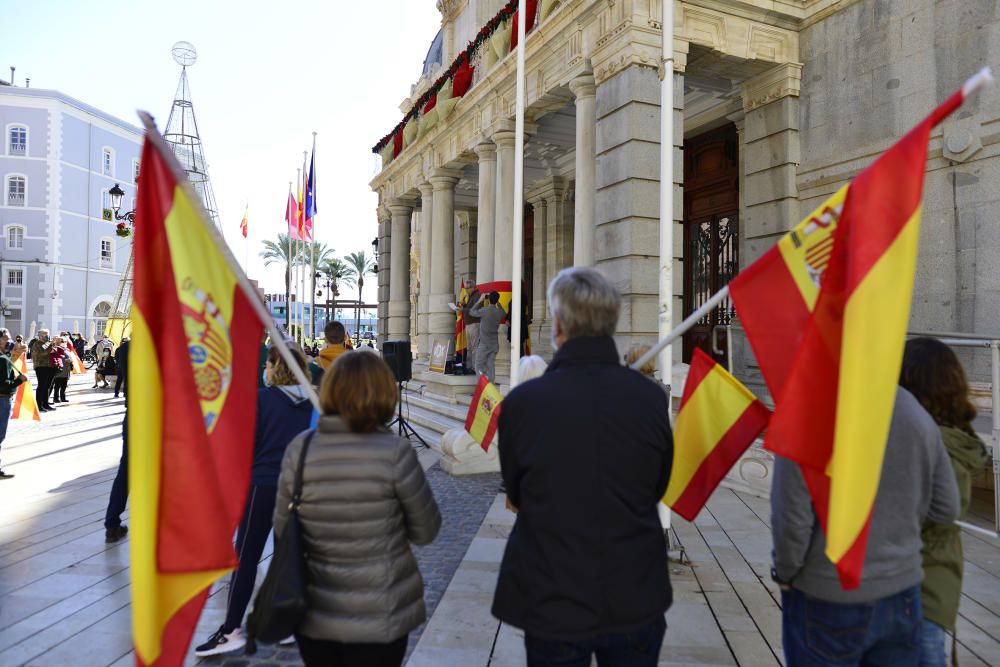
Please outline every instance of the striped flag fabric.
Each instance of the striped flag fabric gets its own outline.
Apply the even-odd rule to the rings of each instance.
[[[72,374],[85,374],[86,372],[82,361],[74,348],[71,344],[68,348],[69,355],[72,366]]]
[[[844,590],[855,589],[861,582],[871,513],[876,497],[897,386],[916,270],[924,172],[931,129],[960,106],[971,89],[968,83],[829,200],[730,285],[733,300],[777,405],[765,440],[768,450],[800,464],[826,537],[826,556],[835,564]]]
[[[178,164],[149,118],[142,156],[143,178],[139,183],[137,217],[143,221],[135,230],[130,392],[144,398],[131,403],[128,413],[131,533],[130,548],[133,633],[137,665],[163,667],[180,666],[212,583],[238,564],[231,540],[241,516],[250,479],[255,422],[257,365],[242,362],[257,358],[263,327],[223,252]]]
[[[487,295],[491,292],[496,291],[500,294],[499,304],[507,315],[502,322],[506,323],[511,313],[512,289],[512,281],[509,280],[505,281],[494,281],[477,285],[477,290],[483,295]]]
[[[770,411],[740,382],[699,348],[694,350],[674,430],[674,457],[670,480],[662,502],[689,521],[693,521],[723,478],[768,423]]]
[[[240,225],[241,233],[243,238],[247,238],[248,230],[248,205],[247,203]]]
[[[472,399],[465,424],[465,429],[474,440],[480,444],[484,451],[488,451],[490,445],[496,432],[502,401],[502,395],[495,385],[484,375],[480,375],[476,390]]]
[[[466,329],[465,315],[463,309],[468,298],[468,293],[463,282],[460,292],[456,312],[455,339],[455,354],[456,358],[461,359],[465,363],[468,345],[468,337]]]
[[[298,206],[294,196],[291,190],[291,186],[289,186],[289,191],[286,209],[285,219],[287,224],[289,237],[293,240],[304,240],[300,234],[298,223]]]
[[[40,414],[29,379],[18,386],[15,392],[10,419],[26,421],[41,421]],[[13,366],[16,372],[27,377],[27,368],[24,353],[13,362]]]
[[[302,179],[306,178],[304,173],[297,184],[296,213],[296,221],[300,240],[307,241],[311,241],[311,236],[307,228],[305,218],[305,200],[303,192],[303,184]]]
[[[315,136],[314,136],[311,156],[309,165],[306,189],[305,194],[305,219],[304,223],[306,234],[309,239],[313,239],[313,229],[314,219],[318,211],[317,207],[315,187],[316,187],[315,160]]]

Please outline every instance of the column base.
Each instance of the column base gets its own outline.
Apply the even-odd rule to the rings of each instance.
[[[486,452],[464,429],[452,429],[444,434],[441,441],[441,467],[446,472],[454,476],[492,472],[500,472],[496,435]]]

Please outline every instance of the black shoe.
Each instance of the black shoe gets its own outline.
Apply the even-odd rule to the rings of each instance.
[[[13,474],[5,473],[4,471],[0,470],[0,480],[9,479],[13,478],[14,476]]]
[[[113,398],[117,399],[118,397],[119,399],[119,394],[115,393],[117,394],[114,394]]]
[[[128,532],[128,527],[124,525],[120,525],[114,528],[106,528],[105,542],[109,544],[117,542],[124,538]]]
[[[205,643],[196,647],[195,655],[198,657],[205,657],[233,652],[238,650],[246,645],[246,639],[241,629],[237,628],[226,634],[224,627],[220,627]]]

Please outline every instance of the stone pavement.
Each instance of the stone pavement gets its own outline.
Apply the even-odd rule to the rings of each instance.
[[[118,460],[123,401],[111,399],[111,390],[91,390],[88,378],[74,377],[69,390],[70,406],[46,415],[40,424],[13,422],[2,450],[4,468],[17,476],[0,486],[0,624],[0,665],[99,667],[132,665],[127,542],[104,545],[102,519]],[[660,665],[781,665],[779,596],[769,578],[769,510],[767,500],[721,488],[694,523],[677,520],[673,531],[692,563],[670,565],[676,603],[667,614],[668,630],[661,655]],[[517,630],[501,624],[489,614],[498,565],[514,516],[504,509],[495,474],[455,479],[440,471],[435,453],[425,450],[419,453],[445,517],[442,533],[435,543],[418,551],[418,559],[427,583],[427,602],[433,616],[411,639],[410,667],[523,666],[523,638]],[[958,634],[960,665],[1000,665],[1000,540],[966,532],[964,538],[967,563]],[[204,661],[205,665],[288,666],[300,664],[295,648],[261,647],[259,654]],[[218,627],[224,613],[226,584],[216,583],[195,635],[197,643]],[[261,562],[265,568],[271,554],[268,548]],[[189,655],[187,665],[199,664]]]

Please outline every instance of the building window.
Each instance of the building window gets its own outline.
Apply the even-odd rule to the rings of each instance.
[[[96,331],[102,334],[106,331],[107,321],[111,314],[111,304],[106,301],[101,301],[95,308],[92,316],[94,319]]]
[[[7,285],[20,286],[23,284],[23,269],[12,269],[7,271]]]
[[[20,226],[10,226],[7,230],[7,249],[23,249],[24,228]]]
[[[27,128],[22,126],[12,126],[9,132],[9,154],[13,156],[23,156],[27,154]]]
[[[100,241],[101,246],[100,249],[100,264],[102,269],[113,269],[113,241],[109,238],[105,238]]]
[[[132,164],[133,184],[138,182],[140,166],[140,161],[137,159],[133,159]]]
[[[102,168],[102,172],[105,176],[114,177],[114,172],[113,168],[114,164],[114,157],[112,149],[108,148],[103,148]]]
[[[9,176],[7,182],[7,206],[17,206],[22,207],[26,205],[26,179],[22,176]]]
[[[101,189],[101,205],[102,219],[106,221],[113,221],[113,212],[111,208],[111,203],[110,194],[108,189]]]

